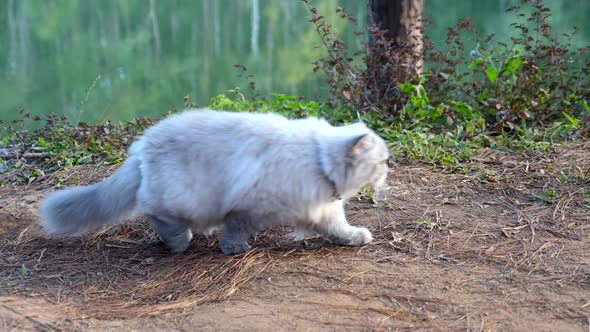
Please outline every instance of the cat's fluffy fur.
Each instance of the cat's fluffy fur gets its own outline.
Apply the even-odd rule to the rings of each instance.
[[[222,227],[220,245],[223,253],[237,253],[249,249],[248,238],[256,231],[278,224],[293,225],[299,233],[318,233],[337,243],[348,245],[362,245],[372,241],[371,233],[365,228],[348,225],[344,211],[344,201],[359,192],[363,185],[370,184],[376,189],[376,196],[384,189],[389,153],[384,141],[362,123],[336,127],[321,119],[313,118],[290,120],[278,115],[194,110],[170,116],[149,129],[129,148],[129,157],[115,174],[102,182],[88,186],[67,189],[53,193],[42,202],[40,210],[41,222],[47,233],[59,237],[77,236],[122,222],[134,211],[139,210],[148,216],[150,225],[173,251],[183,251],[188,248],[193,233],[208,233]]]

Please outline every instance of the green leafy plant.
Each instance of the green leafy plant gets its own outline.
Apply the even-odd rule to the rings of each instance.
[[[27,278],[29,275],[29,271],[25,264],[22,264],[19,273],[21,278]]]
[[[452,228],[453,228],[452,224],[448,223],[444,224],[439,220],[432,220],[431,218],[427,217],[421,217],[416,220],[416,223],[430,231],[441,231],[452,232]]]
[[[307,251],[314,251],[319,249],[323,247],[327,244],[325,241],[317,241],[303,240],[301,243],[302,248]]]
[[[516,138],[532,128],[548,128],[561,138],[577,134],[588,135],[590,112],[588,104],[590,85],[588,78],[590,64],[584,48],[573,50],[571,40],[577,31],[559,37],[552,33],[548,20],[551,14],[549,8],[540,0],[523,0],[522,5],[509,8],[507,13],[514,13],[512,26],[514,31],[509,44],[495,40],[493,35],[481,39],[472,19],[461,19],[455,26],[448,29],[446,49],[435,49],[426,36],[424,60],[427,70],[420,76],[415,66],[422,56],[413,53],[404,45],[397,45],[384,37],[384,31],[373,26],[366,29],[373,41],[365,54],[348,54],[348,48],[325,21],[323,16],[308,1],[304,1],[312,15],[311,22],[316,28],[327,55],[318,61],[316,70],[322,69],[327,75],[332,97],[330,104],[344,106],[351,110],[358,110],[361,116],[373,115],[388,123],[398,122],[408,129],[423,126],[443,132],[461,126],[466,136],[481,134],[506,135]],[[466,51],[464,41],[468,39],[480,41],[474,49]],[[340,8],[336,12],[356,27],[356,21]],[[356,61],[360,56],[364,61]]]
[[[485,119],[486,129],[497,133],[519,135],[532,127],[551,127],[558,122],[563,124],[562,133],[573,134],[588,124],[589,114],[587,104],[590,83],[587,79],[590,65],[585,49],[572,49],[571,39],[578,31],[574,28],[573,32],[560,37],[553,33],[548,22],[551,13],[541,0],[523,1],[522,6],[513,6],[506,11],[514,14],[512,26],[515,32],[508,43],[494,41],[493,34],[482,40],[470,19],[464,19],[448,30],[447,51],[435,50],[427,47],[426,61],[432,64],[428,74],[430,78],[425,87],[434,103],[446,101],[450,99],[462,102],[480,110]],[[468,53],[462,41],[466,34],[471,34],[469,38],[480,40],[479,44]]]
[[[65,117],[58,117],[50,114],[45,120],[45,124],[40,129],[29,131],[16,129],[12,127],[4,128],[1,137],[6,140],[7,144],[20,154],[29,159],[28,163],[1,161],[7,168],[19,170],[18,174],[23,182],[30,183],[60,169],[73,167],[89,163],[96,164],[116,164],[124,160],[127,147],[138,133],[154,121],[153,120],[143,119],[136,119],[120,126],[116,126],[111,123],[103,125],[92,126],[82,123],[73,126]],[[41,119],[32,119],[32,121],[41,121]]]
[[[255,100],[248,100],[235,89],[230,91],[236,98],[231,98],[225,94],[220,94],[212,99],[210,107],[213,109],[221,110],[257,112],[264,113],[272,112],[281,114],[290,118],[300,118],[312,116],[317,117],[324,117],[336,122],[348,122],[353,120],[348,111],[344,109],[331,109],[326,104],[322,104],[315,101],[306,101],[300,97],[281,94],[272,94],[267,98],[262,98]]]
[[[561,195],[557,192],[553,190],[545,190],[545,191],[533,194],[533,197],[547,203],[551,203],[556,201],[559,200]]]
[[[340,108],[347,109],[362,116],[369,114],[375,115],[386,121],[397,119],[405,101],[405,97],[400,93],[397,83],[415,81],[417,77],[417,69],[420,58],[410,46],[396,43],[386,37],[386,31],[378,27],[370,26],[364,31],[357,31],[359,42],[366,51],[351,53],[350,49],[326,21],[324,16],[307,0],[303,0],[311,16],[310,22],[314,25],[316,31],[326,52],[322,57],[315,62],[314,72],[322,71],[327,78],[326,82],[330,88],[328,103],[334,108]],[[340,7],[335,10],[337,15],[348,22],[354,29],[358,29],[357,22],[355,18]],[[367,31],[373,43],[368,44],[365,38]]]

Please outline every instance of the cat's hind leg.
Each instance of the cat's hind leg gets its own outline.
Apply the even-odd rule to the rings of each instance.
[[[327,209],[320,222],[318,222],[313,225],[313,229],[318,233],[322,235],[330,241],[330,242],[342,245],[359,246],[366,244],[372,241],[372,236],[370,231],[364,227],[358,227],[350,225],[347,221],[344,211],[343,203],[340,201],[333,203],[334,205]]]
[[[252,219],[247,213],[239,212],[231,212],[224,217],[224,225],[221,233],[220,242],[220,249],[225,254],[232,254],[241,253],[251,248],[247,241],[248,241],[249,237],[258,230]]]
[[[172,252],[184,252],[189,246],[193,235],[189,227],[180,223],[169,223],[162,220],[155,216],[150,215],[148,218],[149,225],[158,235],[162,242],[168,246]]]

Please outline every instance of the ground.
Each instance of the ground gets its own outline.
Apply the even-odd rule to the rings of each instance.
[[[587,331],[590,325],[590,143],[568,143],[549,152],[512,153],[482,150],[466,165],[450,170],[414,162],[401,162],[393,166],[389,178],[391,192],[385,203],[375,204],[363,195],[348,202],[347,211],[351,224],[368,226],[376,239],[369,245],[359,248],[333,246],[315,238],[299,243],[288,240],[288,229],[277,228],[260,234],[252,241],[256,247],[245,255],[225,256],[218,251],[216,236],[196,238],[187,253],[173,255],[157,242],[142,219],[81,240],[64,242],[43,238],[37,225],[36,208],[39,199],[59,180],[75,178],[78,183],[90,183],[110,174],[117,166],[81,167],[25,185],[7,181],[0,190],[0,330],[195,330],[363,330]]]

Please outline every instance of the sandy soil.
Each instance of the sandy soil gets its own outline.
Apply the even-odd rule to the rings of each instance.
[[[234,330],[363,331],[367,330],[504,331],[588,331],[590,319],[590,146],[587,142],[563,147],[552,153],[514,155],[482,150],[464,172],[452,172],[417,163],[402,163],[393,167],[389,179],[392,188],[386,204],[374,205],[362,195],[348,203],[350,223],[370,227],[375,237],[375,242],[361,248],[336,247],[317,239],[297,244],[287,238],[287,229],[278,228],[259,234],[255,240],[256,248],[245,255],[231,257],[219,254],[216,236],[196,238],[189,253],[171,255],[160,245],[141,219],[82,240],[64,243],[42,237],[36,224],[36,203],[63,174],[46,181],[27,185],[7,183],[0,188],[0,331],[39,330]],[[82,183],[92,182],[112,172],[115,166],[80,170]]]

